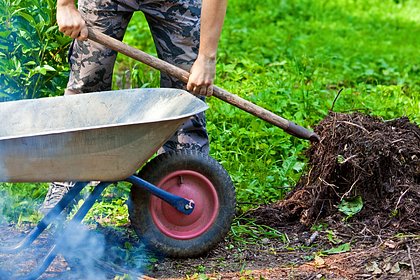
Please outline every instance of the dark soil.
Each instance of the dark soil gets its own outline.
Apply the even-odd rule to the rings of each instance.
[[[141,244],[130,227],[117,229],[100,227],[89,231],[102,234],[105,254],[101,257],[92,249],[79,251],[75,244],[76,255],[65,253],[66,259],[60,255],[40,279],[88,279],[87,275],[102,275],[107,279],[113,279],[117,275],[131,274],[136,280],[139,275],[148,275],[144,279],[267,279],[419,279],[420,273],[420,156],[420,128],[403,118],[385,122],[379,119],[359,114],[341,114],[331,113],[315,130],[321,137],[321,142],[312,146],[308,152],[308,171],[285,200],[250,211],[245,215],[261,224],[273,227],[283,234],[282,238],[263,236],[230,235],[207,255],[192,259],[172,259],[147,251]],[[32,248],[17,255],[0,254],[0,279],[8,279],[7,273],[18,271],[22,273],[29,271],[47,251],[53,230],[49,230]],[[338,210],[340,202],[350,200],[355,197],[362,197],[363,209],[352,217],[347,216]],[[25,231],[4,224],[0,229],[0,241],[2,245],[11,243],[12,239],[19,240]],[[74,256],[83,256],[84,261],[74,260]],[[86,244],[82,242],[81,247],[86,249]]]
[[[251,216],[257,216],[259,222],[276,227],[282,225],[286,222],[299,220],[302,225],[309,227],[315,224],[322,218],[328,217],[328,219],[339,223],[343,217],[337,207],[341,201],[348,200],[360,196],[363,201],[363,210],[356,215],[358,221],[376,231],[384,230],[392,232],[420,232],[420,129],[417,125],[410,123],[406,117],[385,122],[380,119],[356,113],[352,114],[332,113],[316,127],[315,131],[321,138],[321,142],[312,146],[308,151],[309,163],[309,169],[286,199],[272,205],[262,207],[252,212]]]

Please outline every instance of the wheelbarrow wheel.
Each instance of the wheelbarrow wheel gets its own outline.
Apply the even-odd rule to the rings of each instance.
[[[236,199],[234,187],[229,175],[219,163],[209,156],[194,150],[180,150],[159,155],[147,164],[141,171],[138,176],[147,181],[169,192],[194,201],[195,205],[194,211],[189,215],[182,214],[170,205],[146,191],[137,187],[131,187],[131,199],[129,205],[129,214],[131,222],[136,232],[147,246],[171,257],[191,257],[200,255],[210,250],[225,237],[230,227],[235,211]]]

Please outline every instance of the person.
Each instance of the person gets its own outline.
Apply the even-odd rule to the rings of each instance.
[[[227,7],[227,0],[99,0],[93,1],[79,0],[77,9],[74,0],[57,0],[57,22],[60,31],[74,39],[69,52],[70,74],[65,95],[111,90],[113,69],[117,53],[93,41],[87,40],[88,28],[94,28],[118,40],[122,40],[133,13],[142,10],[148,23],[155,45],[158,57],[191,73],[187,85],[180,81],[162,72],[160,86],[167,88],[185,88],[202,99],[213,94],[213,84],[215,77],[216,54]],[[158,153],[179,149],[198,149],[205,153],[209,153],[209,140],[205,125],[205,116],[202,112],[182,125],[178,131],[159,149]],[[56,182],[50,184],[48,192],[41,208],[41,212],[45,213],[55,205],[61,198],[75,183],[69,182]]]

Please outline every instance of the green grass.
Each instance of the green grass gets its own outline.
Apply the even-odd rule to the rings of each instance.
[[[334,1],[318,0],[283,1],[279,0],[237,0],[229,2],[228,12],[219,47],[216,84],[305,127],[312,128],[318,124],[332,108],[334,99],[342,90],[332,110],[342,112],[360,111],[388,119],[407,116],[415,123],[420,124],[420,58],[418,50],[420,43],[420,9],[419,1],[341,0]],[[292,137],[275,127],[215,98],[208,98],[210,108],[207,112],[208,128],[211,139],[211,155],[223,164],[235,183],[239,204],[242,210],[280,199],[295,185],[305,167],[305,151],[310,144],[306,141]],[[119,54],[115,68],[114,88],[139,87],[157,87],[159,83],[159,73]],[[154,55],[155,50],[144,16],[140,12],[134,16],[124,41]],[[119,215],[121,211],[113,211]],[[115,207],[121,207],[117,202]]]
[[[217,84],[303,126],[313,127],[328,113],[339,90],[344,89],[334,107],[336,111],[348,111],[359,110],[388,119],[408,115],[416,124],[420,122],[419,74],[420,60],[418,54],[419,39],[416,35],[420,29],[420,6],[413,1],[398,5],[391,1],[295,1],[249,1],[231,1],[220,45]],[[251,116],[212,98],[208,113],[210,134],[212,138],[212,154],[222,161],[235,181],[238,189],[239,202],[253,202],[257,204],[282,198],[288,186],[293,186],[300,173],[304,161],[303,152],[309,143],[285,135],[282,131]]]

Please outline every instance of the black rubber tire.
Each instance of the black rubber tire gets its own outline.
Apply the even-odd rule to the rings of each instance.
[[[131,192],[131,198],[128,204],[130,221],[137,234],[148,247],[170,257],[193,257],[201,255],[209,251],[225,237],[229,230],[235,212],[236,202],[236,196],[234,187],[230,177],[224,168],[215,160],[209,156],[195,150],[180,150],[159,155],[147,164],[145,166],[137,176],[155,185],[159,183],[165,176],[179,170],[190,170],[196,172],[205,177],[212,183],[216,191],[219,202],[218,212],[214,221],[209,228],[199,235],[191,239],[182,240],[171,237],[162,232],[156,225],[151,215],[149,206],[150,206],[151,197],[150,193],[137,187],[132,187]]]

